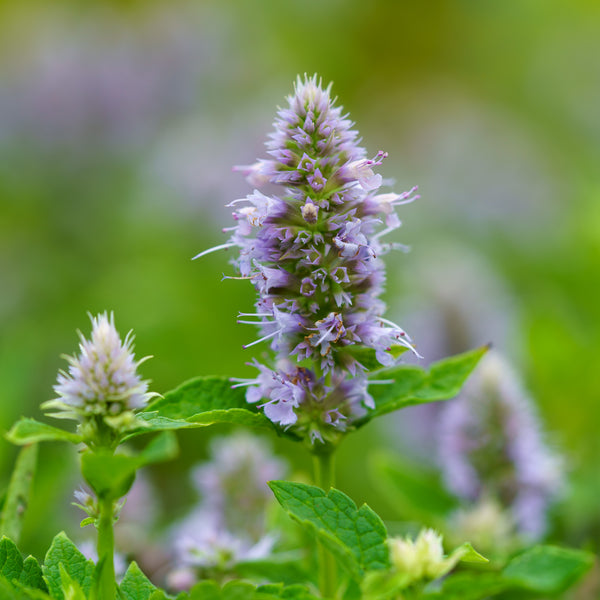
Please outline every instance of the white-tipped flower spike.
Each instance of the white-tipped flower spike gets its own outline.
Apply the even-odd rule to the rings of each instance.
[[[50,416],[79,420],[84,430],[84,437],[93,437],[102,429],[125,430],[135,421],[133,412],[146,406],[147,400],[157,394],[148,392],[148,381],[143,381],[137,372],[137,367],[149,357],[136,361],[133,351],[133,336],[130,331],[122,342],[114,324],[114,314],[103,313],[95,317],[90,315],[92,326],[91,339],[86,339],[80,331],[80,353],[76,356],[63,356],[70,364],[68,372],[60,370],[54,390],[59,397],[43,404],[41,408],[57,410]]]
[[[496,352],[489,352],[468,382],[459,398],[446,406],[441,416],[439,441],[440,447],[440,459],[446,483],[453,492],[466,500],[476,501],[487,495],[493,497],[504,507],[510,511],[520,534],[532,540],[541,537],[546,529],[546,513],[549,505],[563,489],[562,463],[558,455],[551,451],[544,442],[534,405],[524,391],[512,370]]]

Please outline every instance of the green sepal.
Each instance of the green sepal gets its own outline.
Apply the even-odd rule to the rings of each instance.
[[[171,459],[175,457],[178,451],[176,439],[172,432],[165,431],[154,438],[141,453],[132,455],[126,454],[114,454],[107,450],[99,449],[94,451],[88,450],[81,454],[81,467],[83,476],[99,498],[115,500],[125,495],[129,490],[135,478],[135,474],[138,469],[146,465]]]
[[[65,441],[77,444],[83,441],[80,435],[34,420],[30,418],[21,418],[9,431],[6,435],[7,440],[17,445],[21,445],[30,444],[42,441]]]
[[[390,380],[390,383],[371,385],[368,390],[375,402],[375,408],[370,410],[363,418],[354,422],[355,426],[360,427],[374,418],[409,406],[446,400],[455,397],[459,392],[462,386],[481,358],[489,350],[486,346],[433,363],[428,370],[417,366],[409,365],[403,365],[379,370],[372,376],[373,380]]]
[[[80,527],[83,528],[87,526],[88,525],[93,524],[96,522],[96,518],[92,517],[86,517],[88,518],[84,518],[80,523]]]
[[[363,577],[365,571],[389,568],[389,551],[386,543],[387,532],[381,518],[365,504],[358,509],[350,498],[338,490],[332,488],[327,494],[319,488],[314,486],[286,481],[272,481],[268,483],[277,499],[290,516],[322,541],[351,576],[358,581]]]

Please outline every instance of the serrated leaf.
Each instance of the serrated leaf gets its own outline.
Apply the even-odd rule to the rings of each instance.
[[[82,440],[81,436],[47,424],[39,422],[30,418],[22,418],[16,423],[6,435],[6,438],[11,442],[18,445],[30,444],[42,441],[67,441],[73,443],[80,443]]]
[[[173,429],[206,426],[218,423],[231,423],[273,429],[273,423],[246,401],[244,388],[232,388],[231,382],[227,377],[208,376],[198,377],[188,381],[154,401],[142,412],[136,416],[145,422],[145,428],[135,434],[150,430]]]
[[[119,589],[124,600],[149,600],[157,589],[150,581],[140,569],[136,562],[132,562],[129,566],[121,583]]]
[[[560,593],[568,588],[593,566],[594,559],[593,555],[583,551],[546,545],[540,545],[527,550],[511,560],[502,572],[503,580],[536,593],[551,594]]]
[[[487,346],[433,363],[428,370],[412,365],[403,365],[378,371],[376,375],[377,380],[393,380],[393,383],[370,386],[369,391],[375,402],[375,409],[371,410],[367,415],[355,423],[358,426],[364,425],[373,418],[408,406],[446,400],[456,396],[467,378],[488,349]]]
[[[32,556],[28,556],[23,562],[23,568],[19,578],[19,583],[27,587],[37,589],[44,591],[48,591],[46,585],[43,579],[42,571],[37,559]]]
[[[327,494],[318,487],[285,481],[273,481],[268,483],[279,502],[292,518],[317,535],[323,542],[355,579],[360,579],[365,571],[389,568],[389,552],[386,544],[387,532],[381,519],[365,504],[358,509],[350,498],[336,489],[331,489]]]
[[[37,462],[37,444],[31,444],[24,447],[18,455],[10,481],[2,512],[0,523],[0,533],[17,542],[19,541],[23,520],[29,501],[33,479]]]
[[[108,451],[97,450],[84,452],[81,457],[82,474],[95,492],[101,498],[118,499],[127,493],[133,482],[137,470],[146,465],[171,459],[177,454],[177,443],[173,433],[165,431],[154,438],[141,453],[132,455],[124,454],[113,454]]]
[[[18,580],[23,570],[23,559],[20,552],[14,542],[6,537],[3,537],[0,541],[0,574],[10,582],[14,579]]]
[[[41,569],[35,557],[29,556],[24,560],[15,543],[6,537],[3,537],[0,541],[0,575],[13,584],[17,582],[24,586],[45,591],[46,587],[42,578]]]
[[[378,453],[372,458],[371,462],[373,469],[373,482],[386,493],[382,495],[393,505],[398,515],[404,520],[414,520],[427,524],[432,524],[432,520],[444,518],[458,506],[458,500],[447,492],[440,480],[439,474],[421,466],[413,465],[390,454]]]
[[[60,565],[62,565],[71,578],[81,587],[85,594],[88,594],[93,582],[94,563],[86,558],[62,531],[54,538],[50,548],[47,552],[42,570],[48,588],[52,597],[58,600],[64,600],[60,570]]]

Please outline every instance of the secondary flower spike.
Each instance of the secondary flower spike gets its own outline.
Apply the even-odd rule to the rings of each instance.
[[[415,350],[404,329],[382,317],[385,306],[379,297],[386,279],[382,257],[388,250],[405,247],[383,240],[386,235],[401,225],[394,207],[415,200],[415,188],[403,194],[379,193],[383,178],[373,171],[388,154],[379,151],[372,159],[358,143],[358,133],[330,96],[330,86],[324,89],[316,76],[297,79],[294,94],[288,97],[288,106],[279,110],[267,147],[269,157],[239,169],[253,186],[281,186],[277,196],[256,189],[248,197],[231,202],[235,222],[229,242],[216,248],[237,247],[240,253],[234,261],[242,277],[251,280],[258,293],[255,313],[241,313],[239,322],[259,325],[261,334],[244,347],[266,342],[276,354],[272,367],[255,362],[260,374],[253,380],[240,381],[238,385],[248,385],[247,401],[257,403],[271,420],[285,428],[291,427],[301,435],[322,442],[342,431],[374,404],[367,388],[367,370],[356,352],[357,347],[369,348],[382,366],[394,365],[393,345]]]
[[[137,372],[137,368],[147,357],[136,362],[133,350],[133,336],[130,331],[122,342],[114,324],[114,314],[103,313],[95,317],[90,315],[92,323],[92,332],[89,341],[80,333],[80,353],[76,356],[64,356],[69,363],[69,372],[60,371],[54,389],[59,397],[44,404],[42,408],[59,410],[50,416],[74,419],[82,422],[84,437],[95,438],[105,430],[125,428],[134,421],[133,411],[143,408],[149,399],[157,394],[148,392],[148,381],[143,381]]]
[[[498,353],[490,352],[482,361],[458,399],[446,405],[440,421],[439,442],[440,462],[447,485],[455,493],[466,500],[477,501],[490,497],[509,510],[520,533],[531,541],[540,538],[546,530],[546,516],[550,505],[564,489],[564,481],[561,457],[545,443],[535,406],[522,388],[520,381],[505,360]]]

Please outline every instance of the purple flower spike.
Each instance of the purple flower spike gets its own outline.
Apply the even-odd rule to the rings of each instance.
[[[367,390],[367,372],[349,351],[349,346],[359,344],[371,349],[383,367],[395,363],[389,348],[398,344],[413,349],[408,336],[397,326],[381,318],[386,305],[379,299],[386,278],[381,256],[397,244],[383,243],[380,238],[401,225],[394,208],[414,199],[415,188],[403,194],[379,193],[383,179],[374,170],[388,154],[381,152],[368,160],[352,124],[330,97],[330,86],[323,88],[315,76],[297,79],[294,94],[288,97],[288,105],[279,111],[267,144],[268,157],[250,166],[237,167],[253,186],[280,185],[280,194],[267,196],[258,191],[232,203],[236,225],[228,243],[218,247],[239,247],[239,254],[235,263],[242,277],[250,279],[258,292],[255,317],[261,331],[255,343],[269,342],[278,366],[274,369],[255,363],[260,372],[258,379],[242,383],[248,385],[247,400],[260,406],[271,420],[314,442],[331,442],[374,404]]]
[[[447,486],[459,496],[467,500],[476,501],[491,496],[510,511],[520,533],[531,540],[540,539],[546,528],[546,513],[550,504],[564,488],[562,462],[557,454],[550,450],[544,442],[534,405],[521,388],[520,383],[510,368],[497,353],[489,352],[468,382],[459,398],[445,407],[440,423],[440,460]]]

